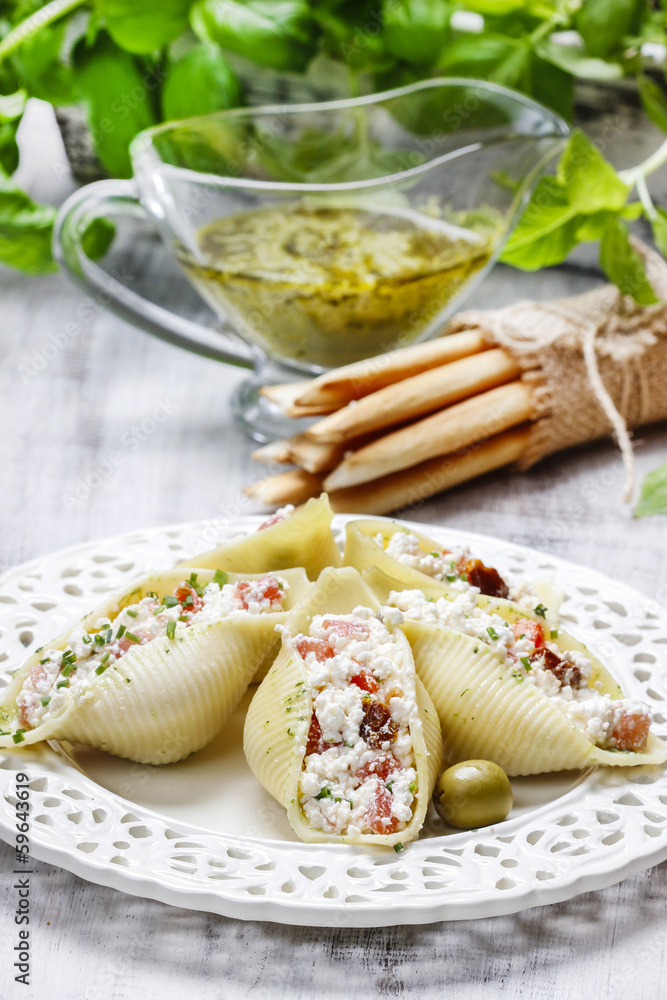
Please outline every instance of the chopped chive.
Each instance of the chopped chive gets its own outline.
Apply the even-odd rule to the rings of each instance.
[[[125,612],[128,615],[133,618],[135,618],[138,616],[138,612],[130,609],[126,609]]]
[[[221,587],[227,583],[228,579],[228,574],[225,572],[218,569],[215,573],[213,578],[213,582],[217,584]]]
[[[56,688],[69,687],[69,680],[63,680],[58,682],[57,681]]]
[[[457,575],[455,574],[447,574],[445,579],[449,582],[455,582],[457,579]]]
[[[490,627],[487,627],[487,631],[492,640],[496,640],[499,638],[498,634],[492,626],[488,626]]]
[[[116,635],[116,639],[119,639],[123,637],[123,636],[126,632],[127,631],[126,626],[121,624],[118,629]]]
[[[50,659],[50,657],[46,657],[46,658],[39,661],[41,666],[42,665],[52,661]]]
[[[176,623],[174,620],[170,620],[167,624],[166,632],[168,639],[174,639],[175,635],[176,627]]]
[[[385,783],[385,788],[390,791],[391,791],[394,781],[392,780],[390,781]]]
[[[467,693],[468,693],[470,689],[468,688],[467,688],[461,693],[460,697],[462,697]]]
[[[106,643],[110,643],[112,638],[112,631],[111,627],[109,627],[106,632],[105,637],[105,641]]]
[[[104,664],[109,660],[111,653],[109,650],[102,658],[101,663]]]
[[[136,643],[141,643],[141,639],[133,633],[128,631],[125,632],[125,637],[129,640]]]
[[[190,586],[194,588],[196,586],[197,582],[197,574],[193,572],[190,577],[188,581],[187,581]]]
[[[526,670],[530,670],[532,669],[530,661],[531,660],[527,657],[521,657],[520,661]]]
[[[413,783],[410,783],[409,788],[410,793],[415,794],[417,790],[417,785],[415,782],[411,782]]]
[[[557,628],[555,629],[551,629],[550,634],[550,639],[553,640],[557,639],[559,634],[559,630]]]
[[[476,653],[478,652],[479,647],[475,646],[477,647],[474,647],[473,652]]]
[[[41,698],[41,703],[43,707],[46,707],[49,703],[51,699],[51,696],[45,696]]]
[[[435,603],[435,598],[432,596],[427,596],[427,602],[434,603]]]
[[[15,744],[17,744],[24,741],[23,733],[27,730],[22,729],[16,731],[13,735],[12,733],[12,738]]]
[[[180,603],[176,597],[170,595],[166,595],[163,599],[162,603],[168,608],[174,607]]]
[[[160,605],[153,613],[154,616],[156,616],[162,612],[166,610],[166,609],[165,605]]]
[[[92,636],[88,635],[84,635],[82,638],[82,642],[85,644],[90,644],[93,640],[92,641]]]
[[[182,615],[178,617],[178,621],[188,623],[189,619],[187,615]]]
[[[148,591],[146,595],[148,597],[150,597],[156,600],[158,600],[158,596],[157,592],[153,591]]]
[[[193,604],[193,600],[192,595],[188,595],[185,600],[184,604],[187,606],[192,606]]]
[[[324,786],[320,791],[315,797],[317,799],[332,798],[331,790],[328,786]]]
[[[96,675],[100,675],[101,674],[106,670],[108,665],[101,664],[99,664],[95,671]]]
[[[104,645],[104,640],[100,633],[96,633],[98,634],[95,634],[94,639],[95,643],[99,645]]]
[[[436,551],[433,551],[429,553],[429,555],[435,558],[440,558],[442,554]]]
[[[393,847],[394,850],[397,854],[403,852],[405,848],[403,844],[401,843],[396,843]]]
[[[547,609],[544,605],[540,603],[534,609],[534,613],[542,617],[546,617],[546,613]]]

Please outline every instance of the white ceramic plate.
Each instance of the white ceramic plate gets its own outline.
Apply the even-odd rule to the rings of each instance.
[[[516,805],[506,822],[475,832],[452,832],[432,811],[420,839],[399,855],[388,849],[303,844],[295,839],[282,809],[263,791],[248,769],[240,746],[245,699],[224,736],[186,761],[160,768],[136,764],[80,747],[0,751],[0,836],[13,846],[16,836],[16,772],[28,773],[31,791],[30,854],[95,882],[176,905],[242,918],[321,926],[371,926],[475,918],[513,912],[607,886],[667,858],[667,772],[664,767],[595,770],[513,780]],[[256,529],[261,518],[248,517],[229,523],[201,522],[123,535],[113,539],[80,545],[15,568],[0,580],[0,685],[28,654],[95,605],[107,591],[149,569],[168,566],[231,535]],[[653,706],[657,734],[667,736],[667,615],[642,595],[595,572],[531,550],[480,535],[420,524],[420,528],[441,542],[466,545],[505,575],[535,579],[551,578],[567,595],[561,612],[568,629],[608,663],[627,694],[636,696]],[[337,517],[334,523],[339,534],[347,518]]]

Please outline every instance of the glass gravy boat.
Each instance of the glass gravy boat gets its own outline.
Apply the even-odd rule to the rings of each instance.
[[[123,318],[172,343],[211,358],[256,370],[238,389],[232,402],[235,415],[256,440],[266,441],[287,433],[275,410],[257,391],[263,384],[296,380],[437,335],[448,317],[493,264],[535,179],[569,134],[567,124],[555,114],[513,90],[480,81],[448,78],[423,81],[385,93],[329,103],[237,109],[149,128],[136,137],[131,146],[134,181],[98,181],[73,194],[59,212],[54,235],[54,255],[74,279]],[[185,275],[217,314],[252,349],[235,349],[217,330],[194,323],[140,297],[84,254],[83,235],[94,218],[148,214]]]

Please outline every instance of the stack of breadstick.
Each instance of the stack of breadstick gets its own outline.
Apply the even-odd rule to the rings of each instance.
[[[548,455],[568,447],[614,435],[621,447],[626,470],[626,499],[632,494],[633,460],[629,429],[667,419],[667,267],[663,258],[639,244],[660,302],[642,308],[607,284],[575,298],[545,303],[525,301],[499,310],[462,312],[450,322],[446,336],[329,372],[315,379],[266,388],[262,391],[285,415],[315,419],[306,432],[255,450],[255,460],[293,467],[253,483],[245,492],[268,507],[301,502],[325,490],[337,511],[381,514],[413,504],[483,474],[512,464],[523,470]]]
[[[524,451],[532,407],[530,389],[520,381],[520,367],[506,351],[488,346],[481,334],[467,331],[341,368],[311,381],[266,388],[263,392],[286,414],[293,417],[322,416],[305,433],[259,448],[252,456],[259,461],[290,464],[298,467],[255,483],[245,491],[266,505],[297,504],[326,489],[335,510],[383,513],[424,498],[517,460]]]

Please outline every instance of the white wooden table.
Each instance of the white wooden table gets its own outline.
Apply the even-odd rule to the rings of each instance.
[[[488,996],[546,998],[571,995],[590,998],[658,997],[667,974],[667,863],[606,890],[513,916],[454,924],[369,930],[325,930],[247,923],[179,909],[93,885],[44,863],[34,862],[31,985],[27,990],[14,983],[13,852],[0,844],[1,892],[0,997],[42,1000],[135,998],[230,1000],[241,998],[400,996],[474,998],[484,986]],[[218,515],[253,512],[241,488],[262,473],[249,459],[249,442],[231,422],[226,400],[243,374],[166,346],[99,310],[83,316],[84,298],[60,274],[33,280],[0,268],[2,534],[0,541],[0,570],[59,547],[136,528]],[[631,584],[650,598],[667,604],[667,519],[634,520],[621,500],[622,469],[614,445],[603,444],[552,459],[525,476],[498,474],[426,503],[409,516],[501,536],[593,567]],[[41,151],[40,179],[23,173],[33,192],[57,203],[71,186],[50,117],[38,108],[24,140]],[[482,305],[523,296],[572,294],[582,281],[567,271],[549,280],[548,289],[535,280],[498,270],[476,299]],[[639,434],[636,447],[639,476],[667,459],[664,429]],[[151,264],[139,246],[131,262],[138,270]],[[169,304],[178,293],[166,278],[160,296]],[[112,452],[120,456],[107,476]]]

